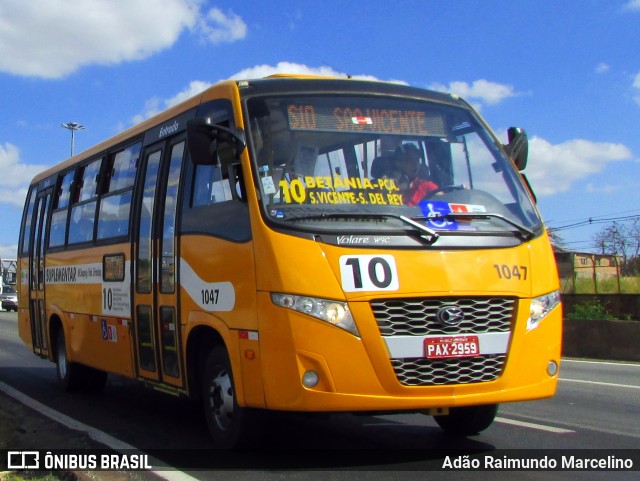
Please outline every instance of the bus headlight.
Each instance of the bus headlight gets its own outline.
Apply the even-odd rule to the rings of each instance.
[[[311,297],[288,294],[272,293],[271,298],[273,303],[278,306],[294,310],[311,316],[343,329],[359,337],[359,333],[349,309],[347,303]]]
[[[532,299],[530,307],[530,315],[527,321],[527,331],[534,329],[538,326],[541,320],[551,312],[554,308],[560,304],[560,291],[553,291],[551,293]]]

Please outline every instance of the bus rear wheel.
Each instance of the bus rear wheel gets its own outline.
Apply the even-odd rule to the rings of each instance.
[[[204,364],[202,383],[202,395],[206,420],[211,435],[216,448],[231,449],[246,446],[250,440],[251,414],[249,409],[240,407],[237,402],[231,365],[226,349],[222,347],[215,347],[209,354]]]
[[[489,405],[484,405],[463,407],[451,408],[448,415],[437,415],[433,417],[438,424],[446,433],[458,436],[469,436],[478,434],[489,427],[493,422],[497,414],[498,408],[498,404],[493,404]]]

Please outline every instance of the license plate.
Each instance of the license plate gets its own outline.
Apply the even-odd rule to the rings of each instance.
[[[446,337],[430,338],[425,339],[424,344],[425,357],[429,359],[456,358],[469,357],[480,355],[479,343],[478,336],[450,336]]]

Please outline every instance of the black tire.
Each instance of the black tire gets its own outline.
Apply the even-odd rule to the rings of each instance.
[[[489,405],[485,405],[451,408],[448,415],[437,415],[433,417],[438,424],[446,433],[458,436],[469,436],[478,434],[489,427],[493,422],[497,414],[498,408],[498,404],[493,404]]]
[[[85,385],[87,377],[87,371],[85,367],[76,363],[70,362],[67,355],[65,338],[63,328],[58,330],[56,338],[56,343],[55,358],[57,377],[60,384],[65,391],[70,392],[75,392]]]
[[[219,449],[229,449],[249,447],[255,440],[259,433],[256,413],[250,409],[239,407],[235,394],[233,374],[227,351],[222,347],[215,347],[207,356],[202,373],[201,385],[204,410],[207,425],[215,447]]]

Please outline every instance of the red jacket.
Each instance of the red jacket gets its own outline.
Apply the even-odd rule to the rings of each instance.
[[[410,184],[408,190],[403,195],[403,201],[405,205],[414,206],[418,204],[428,193],[438,189],[438,186],[433,181],[420,178],[415,178]]]

